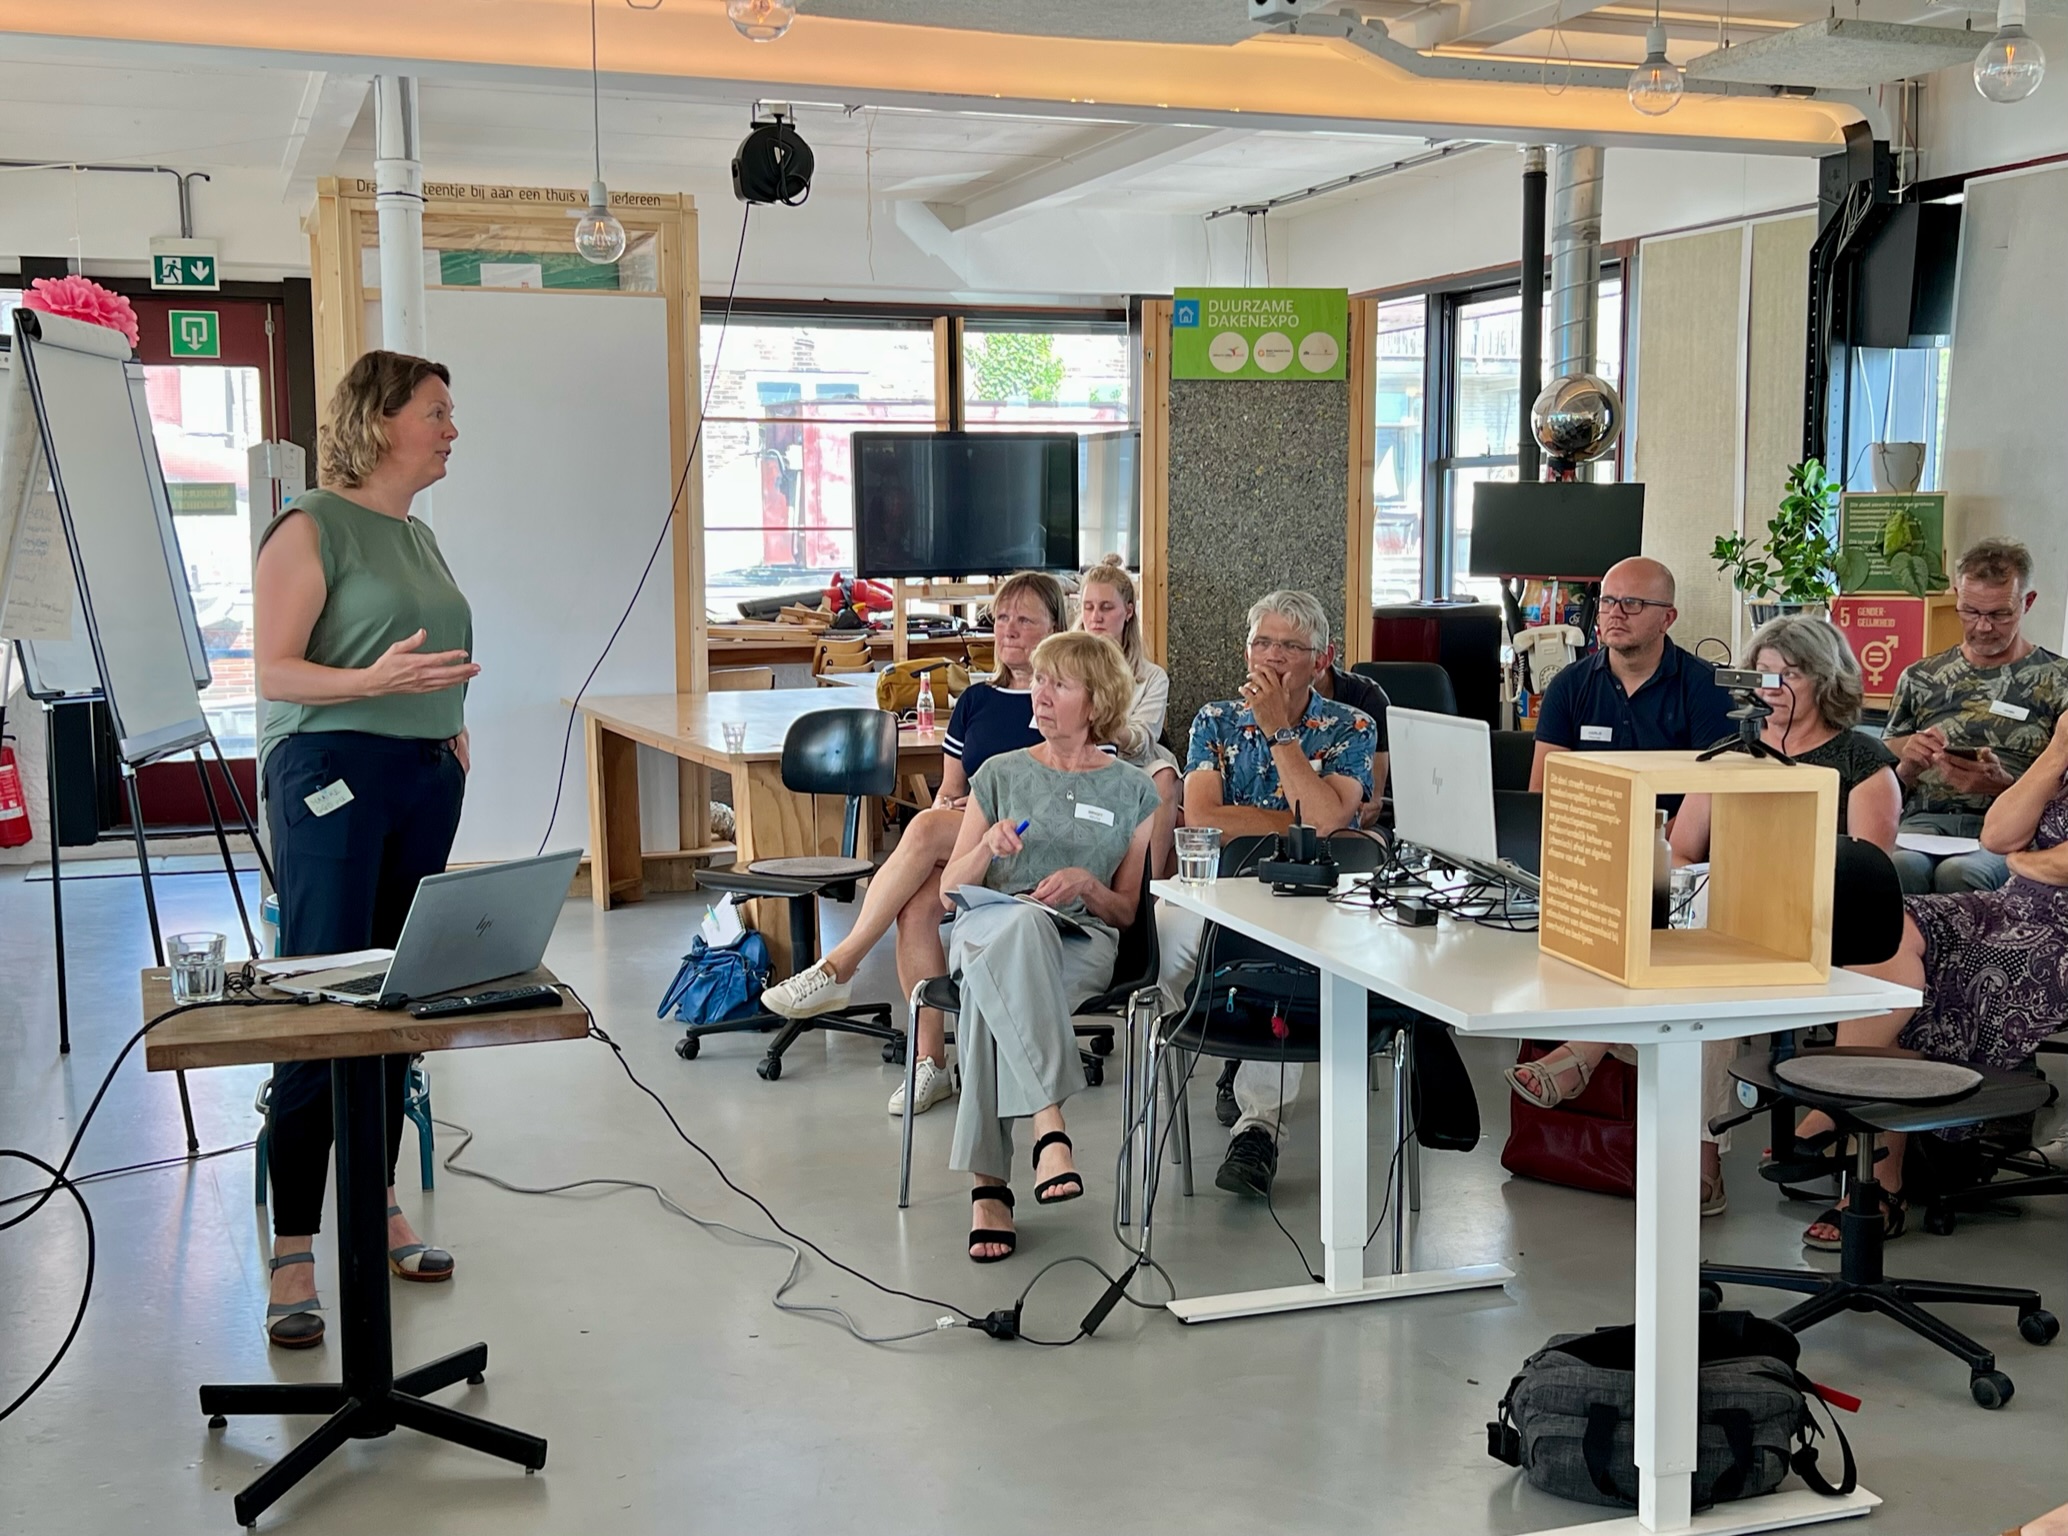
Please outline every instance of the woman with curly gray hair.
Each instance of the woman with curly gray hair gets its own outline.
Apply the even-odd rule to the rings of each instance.
[[[1760,627],[1746,649],[1748,669],[1779,676],[1780,687],[1759,689],[1758,696],[1772,711],[1761,727],[1765,743],[1803,764],[1833,768],[1839,775],[1838,832],[1893,851],[1903,796],[1894,769],[1896,758],[1882,743],[1853,729],[1862,711],[1862,681],[1858,665],[1840,631],[1823,619],[1787,614]],[[1709,797],[1689,796],[1676,820],[1671,839],[1677,862],[1698,862],[1708,857]]]

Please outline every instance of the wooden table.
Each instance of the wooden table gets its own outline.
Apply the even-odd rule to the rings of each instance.
[[[174,1017],[146,1036],[146,1067],[154,1071],[329,1058],[332,1064],[339,1258],[337,1296],[342,1371],[339,1382],[201,1386],[198,1399],[213,1428],[222,1428],[231,1414],[327,1415],[321,1425],[234,1497],[234,1518],[246,1527],[349,1440],[380,1438],[403,1426],[537,1470],[546,1462],[546,1440],[424,1400],[429,1393],[462,1381],[479,1384],[488,1359],[482,1342],[397,1375],[393,1367],[387,1262],[386,1161],[382,1055],[585,1036],[588,1013],[564,996],[559,1007],[427,1023],[402,1014],[327,1003],[262,1006],[231,1002]],[[156,1018],[172,1006],[166,970],[142,972],[143,1017]],[[540,969],[505,984],[554,981]]]
[[[605,909],[642,899],[642,845],[635,747],[643,744],[693,764],[729,772],[734,786],[736,863],[742,868],[758,859],[838,853],[844,809],[842,802],[792,793],[781,784],[781,745],[791,724],[806,714],[858,705],[838,691],[816,688],[600,697],[583,699],[589,780],[591,888],[596,905]],[[899,777],[940,772],[942,719],[932,737],[901,731]],[[772,913],[767,922],[754,921],[768,943],[777,976],[788,974],[792,959],[786,919]],[[737,757],[727,754],[721,724],[741,720],[747,727],[745,750]]]
[[[712,625],[705,645],[710,667],[811,664],[819,635],[797,625],[795,638],[768,633],[770,626],[751,626],[759,632],[750,637],[727,637],[724,626]],[[907,655],[915,658],[935,656],[961,658],[967,644],[963,636],[932,637],[914,636],[909,639]],[[867,636],[874,660],[887,661],[894,656],[895,639],[888,631],[879,631]],[[829,632],[831,638],[843,638],[853,632]],[[977,637],[988,642],[989,634]]]

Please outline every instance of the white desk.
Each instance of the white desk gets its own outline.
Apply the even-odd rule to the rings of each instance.
[[[1307,898],[1279,898],[1259,881],[1228,879],[1201,888],[1157,881],[1157,896],[1317,967],[1322,974],[1320,1045],[1323,1285],[1174,1301],[1170,1309],[1189,1322],[1467,1289],[1513,1278],[1502,1266],[1365,1277],[1362,1256],[1368,1228],[1366,1094],[1367,994],[1373,992],[1421,1011],[1464,1035],[1543,1040],[1583,1039],[1631,1044],[1638,1053],[1636,1460],[1641,1499],[1636,1516],[1562,1528],[1591,1536],[1687,1531],[1727,1536],[1864,1514],[1880,1501],[1865,1489],[1839,1500],[1799,1490],[1721,1506],[1691,1517],[1691,1473],[1696,1464],[1697,1315],[1699,1307],[1699,1158],[1701,1046],[1706,1041],[1830,1023],[1919,1004],[1916,991],[1837,970],[1823,987],[1631,990],[1540,953],[1534,936],[1444,921],[1434,929],[1406,929],[1364,910]]]

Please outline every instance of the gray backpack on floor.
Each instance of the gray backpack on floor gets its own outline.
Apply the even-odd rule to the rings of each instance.
[[[1828,1497],[1850,1494],[1858,1482],[1853,1456],[1841,1429],[1831,1423],[1843,1456],[1843,1478],[1836,1488],[1819,1473],[1813,1441],[1821,1434],[1808,1406],[1811,1397],[1824,1401],[1822,1391],[1796,1369],[1800,1346],[1792,1331],[1746,1312],[1713,1312],[1700,1314],[1698,1456],[1692,1489],[1694,1508],[1773,1492],[1792,1469],[1813,1490]],[[1488,1425],[1488,1454],[1524,1471],[1532,1487],[1572,1500],[1631,1508],[1637,1504],[1637,1473],[1633,1458],[1635,1329],[1627,1326],[1556,1336],[1527,1360],[1500,1403],[1498,1421]]]

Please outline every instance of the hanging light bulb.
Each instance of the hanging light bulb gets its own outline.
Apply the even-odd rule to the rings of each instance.
[[[1665,31],[1657,19],[1655,7],[1655,22],[1646,32],[1646,55],[1644,61],[1630,75],[1627,86],[1627,95],[1632,106],[1642,114],[1657,117],[1671,111],[1680,102],[1684,89],[1683,73],[1665,54]]]
[[[602,176],[600,150],[600,83],[598,70],[596,0],[591,0],[592,77],[592,127],[595,162],[595,178],[590,185],[587,208],[576,224],[573,243],[578,254],[591,263],[604,265],[615,264],[623,254],[627,243],[626,231],[618,219],[610,213],[608,191]]]
[[[727,0],[727,17],[742,36],[757,42],[769,42],[780,38],[787,32],[797,15],[796,0]]]
[[[2044,78],[2045,58],[2040,45],[2025,32],[2025,0],[1999,0],[1997,33],[1977,56],[1972,70],[1978,92],[1993,103],[2008,104],[2022,100],[2036,91]]]
[[[576,224],[574,238],[575,250],[587,261],[600,265],[614,264],[623,256],[628,236],[622,224],[608,209],[608,193],[604,183],[599,180],[590,186],[588,207]]]

